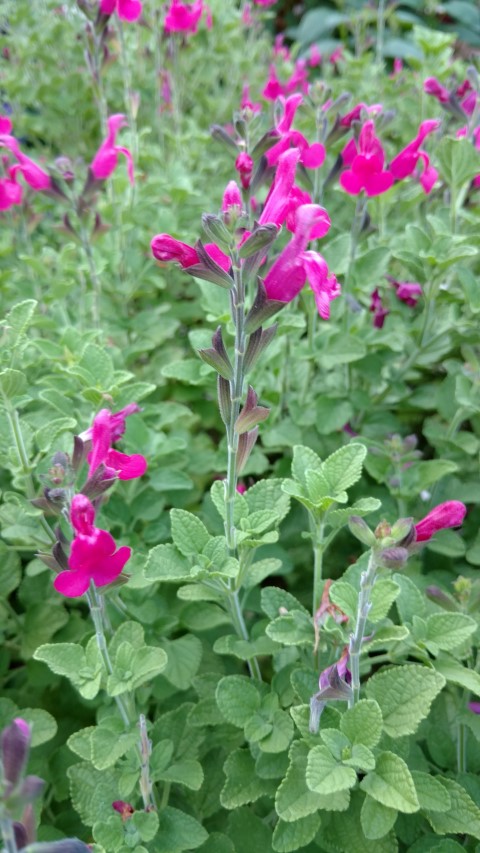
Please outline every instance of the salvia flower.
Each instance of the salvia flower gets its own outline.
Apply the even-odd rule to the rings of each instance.
[[[320,674],[319,681],[319,692],[312,696],[310,702],[310,720],[309,727],[311,732],[317,732],[322,711],[329,700],[339,700],[348,701],[352,695],[351,682],[351,674],[348,668],[349,654],[349,647],[345,646],[341,656],[337,662],[327,668]]]
[[[206,24],[207,28],[211,28],[212,22],[211,14],[208,6],[201,0],[196,0],[192,3],[185,3],[180,0],[172,0],[167,12],[164,25],[166,34],[181,33],[185,35],[193,35],[197,33],[200,21],[205,12]]]
[[[134,22],[139,18],[142,12],[142,2],[139,0],[101,0],[100,5],[100,13],[106,15],[110,15],[116,12],[119,18],[128,22]]]
[[[294,184],[296,168],[300,157],[300,152],[296,149],[292,149],[280,155],[274,182],[271,187],[259,220],[260,224],[273,223],[280,226],[285,220],[289,212],[291,199],[291,194]]]
[[[303,102],[303,95],[295,94],[287,98],[279,96],[279,100],[282,110],[282,115],[276,126],[275,131],[281,137],[265,154],[269,166],[276,165],[281,154],[291,148],[296,148],[300,153],[300,163],[308,168],[318,168],[323,164],[326,154],[324,146],[320,142],[315,142],[310,146],[304,135],[297,131],[291,129],[297,109]]]
[[[418,176],[426,193],[430,192],[438,176],[438,172],[434,168],[430,166],[428,155],[419,148],[427,136],[439,128],[440,122],[437,120],[427,120],[421,123],[417,135],[390,163],[388,168],[395,180],[401,180],[415,173],[419,165],[420,169]]]
[[[466,512],[466,506],[461,502],[455,500],[444,502],[436,507],[424,518],[415,525],[416,542],[424,542],[430,540],[435,533],[443,529],[460,526],[463,522]]]
[[[23,775],[28,758],[31,738],[31,730],[29,724],[21,718],[16,718],[9,726],[3,729],[0,740],[1,762],[5,779],[11,786],[16,786],[19,782]]]
[[[107,119],[108,133],[94,157],[90,165],[91,172],[97,181],[105,180],[110,177],[117,167],[119,153],[126,157],[128,175],[130,183],[134,183],[133,161],[131,153],[127,148],[116,145],[116,137],[119,130],[127,125],[126,117],[122,114],[114,114]]]
[[[6,210],[16,205],[21,205],[22,201],[23,193],[22,187],[16,181],[14,167],[10,167],[8,170],[9,177],[0,179],[0,211]]]
[[[274,64],[270,64],[267,81],[261,93],[263,98],[266,100],[275,101],[280,96],[286,94],[286,91],[284,86],[279,79],[277,73],[276,68]]]
[[[47,191],[51,189],[52,184],[50,176],[30,158],[21,151],[19,144],[15,137],[8,134],[0,135],[0,146],[8,149],[18,162],[9,169],[11,180],[15,181],[16,172],[20,172],[27,184],[36,191]]]
[[[167,234],[159,234],[154,237],[151,242],[151,248],[153,256],[160,262],[178,262],[183,269],[187,269],[192,266],[200,264],[200,259],[197,250],[193,247],[174,238]],[[230,269],[231,263],[231,259],[214,244],[206,244],[204,247],[208,255],[226,272]]]
[[[352,195],[358,195],[363,189],[367,196],[375,196],[386,192],[393,184],[394,178],[390,171],[384,169],[385,155],[380,141],[375,134],[375,126],[373,120],[367,120],[363,126],[359,136],[358,145],[354,140],[350,141],[342,153],[342,158],[345,165],[350,165],[350,169],[343,172],[340,177],[340,184],[345,191]]]
[[[369,309],[373,314],[373,326],[379,329],[383,328],[385,320],[389,313],[388,309],[383,304],[381,296],[378,288],[375,288],[371,295],[371,300]]]
[[[251,156],[245,152],[241,152],[236,159],[235,164],[235,168],[239,174],[242,185],[244,189],[248,189],[250,185],[252,175],[254,166],[254,162]]]
[[[116,550],[116,543],[109,533],[94,526],[95,509],[86,496],[79,494],[72,499],[70,518],[75,534],[71,547],[68,563],[69,569],[59,573],[54,580],[54,588],[65,597],[77,597],[84,594],[92,581],[98,587],[108,585],[117,579],[131,555],[131,548],[123,546]]]
[[[415,307],[423,292],[420,284],[415,282],[403,282],[395,280],[392,276],[386,276],[386,278],[395,289],[397,298],[410,307]]]
[[[134,479],[143,475],[147,467],[146,458],[139,454],[127,455],[112,448],[112,444],[118,435],[119,420],[107,409],[103,409],[95,417],[92,428],[92,450],[88,457],[89,465],[89,479],[96,472],[100,465],[105,465],[105,479],[117,477],[122,480]]]

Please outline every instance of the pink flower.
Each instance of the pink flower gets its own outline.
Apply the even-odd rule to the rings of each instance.
[[[316,67],[320,65],[322,61],[322,56],[317,45],[318,44],[312,44],[310,48],[309,56],[308,61],[308,65],[311,67]]]
[[[295,63],[295,67],[292,74],[285,84],[285,92],[288,94],[298,91],[308,94],[309,85],[308,80],[307,60],[303,59],[298,59]]]
[[[254,166],[254,162],[251,156],[245,152],[241,152],[236,159],[235,164],[235,168],[239,174],[243,188],[247,189],[249,188]]]
[[[343,59],[343,46],[338,46],[332,53],[329,58],[329,62],[334,65],[342,59]]]
[[[393,184],[394,178],[390,171],[383,169],[385,158],[383,148],[379,140],[375,135],[375,128],[373,120],[368,120],[363,126],[360,134],[358,144],[352,139],[341,154],[345,163],[351,162],[351,169],[343,172],[340,177],[340,184],[345,191],[353,195],[358,195],[364,189],[368,197],[375,196],[387,191]]]
[[[176,239],[167,234],[159,234],[154,237],[151,242],[151,249],[154,256],[158,261],[165,262],[173,261],[179,263],[183,269],[202,263],[195,248]],[[212,259],[227,273],[231,266],[231,259],[214,244],[206,244],[204,248]]]
[[[141,411],[137,403],[131,403],[115,413],[110,413],[110,427],[112,439],[112,442],[115,442],[123,436],[126,428],[126,418],[130,415]],[[79,435],[79,436],[84,442],[92,439],[93,431],[93,427],[90,427]]]
[[[95,179],[99,181],[107,179],[115,170],[118,164],[118,155],[123,154],[127,160],[127,167],[130,184],[134,184],[133,161],[131,153],[128,149],[115,144],[116,136],[119,130],[127,124],[124,114],[116,114],[108,117],[108,133],[106,138],[102,143],[90,165],[91,170]]]
[[[253,26],[254,22],[252,15],[252,8],[250,2],[245,2],[242,11],[242,23],[245,27],[249,27]]]
[[[265,277],[264,284],[268,299],[287,303],[293,300],[303,288],[307,278],[312,288],[320,315],[327,320],[329,316],[329,302],[340,294],[340,288],[334,276],[329,276],[327,264],[317,252],[305,251],[315,226],[321,226],[324,235],[328,230],[331,222],[326,211],[318,205],[303,205],[297,209],[296,229],[293,237],[280,254]]]
[[[238,215],[242,210],[243,205],[241,193],[239,188],[235,181],[230,181],[226,188],[223,196],[221,209],[223,213],[228,213],[232,211],[232,209],[236,209]]]
[[[415,307],[423,292],[420,284],[411,282],[401,282],[396,280],[390,276],[386,276],[386,279],[396,288],[396,295],[398,299],[405,302],[410,307]]]
[[[137,20],[140,16],[142,12],[142,2],[139,0],[101,0],[100,5],[100,10],[101,14],[110,15],[116,11],[120,19],[130,22]]]
[[[111,446],[116,437],[118,437],[119,422],[109,410],[103,408],[95,417],[92,428],[92,452],[88,455],[89,469],[89,477],[90,479],[101,464],[105,465],[105,479],[117,476],[121,480],[133,479],[142,476],[147,468],[146,458],[139,454],[128,455],[115,450]]]
[[[385,320],[389,313],[388,309],[383,304],[379,290],[376,288],[371,295],[371,301],[369,310],[373,313],[373,326],[379,329],[383,328]]]
[[[473,712],[476,714],[480,714],[480,702],[473,701],[468,703],[468,708]]]
[[[272,63],[269,67],[269,73],[267,82],[261,94],[264,99],[274,101],[281,95],[287,94],[285,88],[278,78],[275,66]]]
[[[259,220],[260,224],[274,223],[280,226],[285,220],[289,209],[290,199],[290,194],[294,185],[296,167],[300,157],[300,152],[296,149],[291,149],[280,155],[274,183],[273,183],[267,196],[263,210]]]
[[[280,33],[275,36],[273,50],[273,56],[281,59],[285,62],[291,61],[291,54],[289,48],[284,43],[284,37],[283,33]]]
[[[324,146],[317,141],[310,146],[304,135],[297,131],[291,129],[297,109],[303,102],[303,96],[298,93],[286,98],[279,96],[279,100],[282,107],[282,115],[275,129],[276,133],[282,137],[265,154],[269,166],[276,165],[281,154],[293,147],[298,149],[300,153],[300,161],[306,168],[318,168],[323,164],[326,154]]]
[[[422,154],[420,147],[425,138],[440,127],[440,121],[436,120],[427,120],[421,123],[416,137],[393,159],[389,165],[389,170],[396,180],[401,180],[413,173]]]
[[[86,497],[80,494],[75,496],[72,501],[70,519],[76,535],[72,543],[68,563],[69,569],[59,573],[54,581],[54,587],[60,593],[68,597],[76,597],[84,594],[92,581],[98,588],[111,583],[120,575],[131,554],[131,548],[123,546],[116,551],[116,544],[112,536],[106,531],[96,528],[93,524],[95,513],[94,507]]]
[[[12,123],[10,119],[6,116],[0,115],[0,135],[10,135],[12,130]]]
[[[176,33],[182,33],[185,35],[191,35],[196,34],[198,30],[198,26],[204,12],[206,13],[206,26],[211,29],[212,20],[209,8],[202,0],[196,0],[191,4],[182,3],[182,0],[172,0],[165,19],[165,31],[167,34]]]
[[[8,134],[0,135],[0,147],[5,147],[13,154],[18,163],[11,167],[10,172],[11,180],[16,181],[15,176],[18,171],[21,173],[25,181],[36,191],[45,191],[51,189],[51,180],[49,175],[44,171],[30,158],[21,151],[17,140]]]
[[[424,82],[424,91],[428,94],[432,95],[442,104],[448,103],[450,99],[450,94],[448,90],[443,86],[439,82],[435,77],[429,77]]]
[[[416,542],[421,542],[428,541],[437,532],[443,529],[460,526],[463,522],[466,512],[466,507],[462,502],[456,501],[447,501],[434,508],[428,515],[415,525]]]
[[[264,7],[268,7],[273,5],[278,1],[276,0],[253,0],[254,4]]]
[[[250,111],[253,114],[258,114],[262,109],[261,103],[255,103],[251,101],[249,93],[249,85],[245,84],[242,89],[242,93],[240,105],[241,109]]]
[[[393,64],[393,69],[391,74],[390,75],[391,78],[394,78],[398,76],[403,70],[403,60],[400,58],[395,58]]]
[[[23,193],[22,188],[15,180],[15,167],[10,167],[8,171],[10,176],[9,178],[0,179],[0,211],[6,210],[15,205],[20,205],[22,201],[22,197]]]

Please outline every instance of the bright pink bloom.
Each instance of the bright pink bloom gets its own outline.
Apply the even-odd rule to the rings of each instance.
[[[252,175],[254,166],[254,162],[251,156],[245,152],[241,152],[236,159],[235,164],[235,168],[239,174],[243,188],[248,189],[250,185]]]
[[[49,175],[44,171],[32,160],[21,151],[17,140],[8,134],[0,135],[0,146],[8,149],[16,159],[18,163],[9,170],[12,181],[16,180],[15,176],[18,171],[21,173],[25,181],[36,191],[45,191],[51,188],[51,180]]]
[[[274,101],[281,95],[287,94],[285,88],[278,78],[275,66],[272,63],[269,67],[269,75],[265,86],[261,94],[264,99]]]
[[[463,522],[466,512],[466,506],[461,502],[453,500],[445,502],[434,508],[428,515],[415,525],[416,542],[421,542],[428,541],[437,532],[443,529],[460,526]]]
[[[389,170],[396,180],[402,180],[413,173],[423,152],[420,151],[421,144],[428,135],[437,130],[440,125],[440,121],[436,120],[427,120],[421,123],[416,137],[393,159],[389,165]]]
[[[393,70],[391,74],[390,75],[391,78],[394,78],[398,76],[403,70],[403,60],[399,58],[395,58],[393,64]]]
[[[196,0],[192,4],[183,3],[182,0],[172,0],[165,19],[165,31],[167,34],[176,33],[182,33],[185,35],[193,35],[197,33],[200,21],[205,11],[206,15],[206,24],[209,29],[212,23],[209,7],[201,0]]]
[[[364,189],[368,197],[375,196],[387,191],[393,184],[394,178],[390,171],[383,169],[385,157],[382,145],[375,135],[375,128],[373,120],[368,120],[363,126],[360,134],[358,144],[352,139],[341,154],[346,164],[351,158],[351,169],[344,171],[340,177],[340,184],[345,191],[353,195],[358,195]]]
[[[477,702],[473,701],[468,703],[468,708],[472,711],[477,714],[480,714],[480,702]]]
[[[276,133],[281,137],[265,154],[269,166],[276,165],[281,155],[292,147],[298,149],[300,153],[300,162],[307,168],[318,168],[323,164],[326,154],[324,146],[317,141],[310,146],[304,135],[297,131],[291,129],[297,109],[303,101],[302,95],[298,93],[286,98],[280,95],[279,100],[282,107],[282,115],[275,129]]]
[[[396,280],[390,276],[386,276],[387,280],[396,288],[396,295],[398,299],[406,303],[410,307],[415,307],[419,299],[423,293],[421,285],[419,283],[409,282],[401,282]]]
[[[389,313],[383,304],[379,290],[376,288],[371,295],[371,301],[369,310],[373,313],[373,323],[374,327],[379,329],[383,328],[385,320]]]
[[[285,84],[285,92],[288,94],[298,91],[308,94],[309,86],[308,80],[307,59],[298,59],[295,63],[295,67],[292,74]]]
[[[12,130],[12,123],[10,119],[6,116],[0,115],[0,134],[3,135],[3,134],[10,135]]]
[[[332,300],[340,292],[335,277],[328,277],[328,268],[322,258],[314,252],[307,252],[306,248],[315,225],[321,224],[325,234],[330,226],[330,220],[326,211],[318,205],[303,205],[297,209],[296,229],[293,237],[280,254],[265,277],[264,283],[268,299],[284,302],[290,302],[298,295],[308,278],[313,290],[321,316],[327,317],[328,311],[325,300],[330,293]]]
[[[20,205],[22,201],[23,189],[16,181],[15,176],[15,166],[8,169],[10,177],[1,179],[0,180],[0,211],[6,210],[15,205]]]
[[[280,58],[287,63],[291,58],[291,54],[289,48],[284,43],[284,35],[281,33],[275,36],[273,48],[272,52],[274,57]]]
[[[473,113],[476,106],[477,100],[477,96],[475,91],[471,91],[461,102],[461,106],[466,115],[471,116]]]
[[[142,12],[142,2],[139,0],[101,0],[100,5],[100,11],[102,14],[111,15],[115,11],[116,11],[120,19],[130,22],[137,20],[140,16]]]
[[[322,56],[316,43],[310,46],[310,49],[308,61],[308,65],[311,67],[316,67],[320,65],[322,61]]]
[[[273,5],[278,1],[276,0],[253,0],[253,2],[257,5],[264,7],[268,7]]]
[[[101,464],[105,464],[105,479],[116,476],[122,480],[134,479],[143,475],[147,467],[146,459],[140,454],[127,455],[115,450],[111,447],[114,440],[119,437],[119,429],[121,429],[121,421],[107,409],[102,409],[95,417],[92,428],[92,450],[88,457],[90,478]]]
[[[119,130],[127,125],[126,119],[123,114],[116,114],[109,117],[108,122],[108,133],[106,138],[102,143],[90,165],[91,170],[95,179],[99,181],[107,179],[115,170],[118,164],[118,155],[123,154],[127,160],[127,170],[130,183],[134,183],[133,161],[131,153],[127,148],[115,145],[116,136]]]
[[[110,413],[110,429],[113,443],[120,439],[124,433],[126,428],[126,417],[134,413],[140,412],[141,410],[137,403],[131,403],[126,406],[117,412]],[[79,436],[84,442],[92,440],[93,432],[93,427],[89,427],[88,429],[82,432]]]
[[[275,180],[269,191],[262,213],[259,220],[260,224],[272,223],[280,225],[284,222],[288,213],[290,200],[290,194],[294,185],[296,167],[300,157],[300,152],[296,149],[291,149],[282,154],[279,158]]]
[[[176,239],[167,234],[155,235],[151,242],[151,249],[153,254],[156,259],[162,262],[166,262],[173,261],[179,263],[183,269],[202,263],[195,248]],[[231,266],[231,259],[214,244],[206,244],[204,248],[213,260],[227,272]]]
[[[252,8],[250,2],[245,2],[242,11],[242,22],[245,27],[249,27],[253,26],[254,22],[252,15]]]
[[[343,46],[338,46],[332,53],[329,58],[329,61],[331,64],[335,64],[342,59],[343,59]]]
[[[236,489],[237,492],[242,495],[247,491],[247,488],[245,484],[239,483],[238,482]]]
[[[54,581],[54,587],[60,593],[68,597],[76,597],[85,594],[92,580],[98,588],[111,583],[120,575],[131,554],[131,548],[124,546],[116,550],[116,544],[112,536],[106,531],[94,527],[95,509],[88,499],[82,494],[73,497],[71,508],[71,521],[76,535],[72,543],[68,563],[69,569],[59,573]]]
[[[435,77],[429,77],[424,82],[424,91],[428,94],[433,95],[440,103],[444,104],[449,102],[450,98],[450,94],[448,90],[442,85],[439,82]]]
[[[235,207],[240,214],[243,206],[241,193],[239,188],[235,181],[230,181],[227,186],[223,196],[221,209],[223,213],[228,213]]]
[[[362,112],[363,110],[368,114],[378,115],[382,111],[383,107],[381,104],[376,104],[369,106],[362,102],[357,105],[340,119],[340,126],[350,129],[354,121],[360,121]]]

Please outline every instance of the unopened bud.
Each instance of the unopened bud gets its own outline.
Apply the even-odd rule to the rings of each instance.
[[[210,132],[213,138],[223,143],[228,147],[233,147],[236,152],[238,152],[238,145],[222,126],[218,125],[211,125]]]
[[[18,784],[23,774],[27,761],[31,738],[31,730],[29,724],[21,718],[17,718],[1,732],[1,759],[5,780],[15,787]]]
[[[386,568],[395,569],[403,568],[409,557],[409,553],[406,548],[398,547],[394,547],[383,549],[378,555],[378,562]]]
[[[383,519],[377,526],[374,534],[377,540],[380,540],[390,536],[391,534],[391,526]]]
[[[458,612],[459,607],[456,601],[439,587],[433,585],[427,587],[425,591],[428,598],[436,604],[448,611]]]
[[[375,535],[370,529],[364,520],[358,516],[351,516],[348,521],[348,525],[351,532],[358,540],[369,547],[374,547],[377,542]]]
[[[212,239],[217,244],[228,250],[230,248],[232,240],[231,235],[225,226],[221,218],[212,214],[202,214],[202,221],[203,227],[208,237]]]

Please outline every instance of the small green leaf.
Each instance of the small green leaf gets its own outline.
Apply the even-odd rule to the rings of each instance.
[[[328,457],[322,465],[322,470],[328,481],[334,489],[336,494],[340,493],[347,490],[359,480],[362,472],[363,462],[367,453],[367,449],[364,445],[357,443],[352,443],[340,448]]]
[[[307,447],[300,445],[293,446],[292,476],[303,486],[306,487],[306,470],[311,469],[320,471],[322,464],[320,457],[314,451]]]
[[[145,569],[145,577],[150,581],[177,582],[185,581],[190,578],[191,568],[186,560],[172,544],[162,544],[156,546],[150,550]]]
[[[193,759],[186,759],[182,761],[172,764],[165,770],[157,774],[157,778],[163,781],[167,781],[182,785],[192,790],[196,791],[200,789],[203,783],[204,775],[202,767],[200,763]]]
[[[306,780],[308,788],[316,793],[325,794],[333,794],[339,791],[345,790],[353,787],[358,779],[354,769],[343,765],[336,760],[325,746],[316,746],[310,752],[308,756],[306,775]]]
[[[396,599],[400,592],[400,587],[396,582],[388,578],[378,578],[374,585],[371,594],[371,608],[368,615],[368,620],[373,623],[380,621],[386,617],[393,603]]]
[[[195,556],[202,552],[207,543],[211,538],[204,524],[193,514],[181,509],[172,509],[170,513],[172,533],[172,538],[175,545],[184,556]]]
[[[25,720],[32,727],[31,736],[31,746],[35,747],[47,742],[53,738],[57,732],[57,723],[54,717],[49,713],[43,709],[21,708],[20,713],[21,718]]]
[[[405,575],[397,573],[393,576],[395,582],[400,588],[400,593],[396,600],[396,607],[399,613],[402,622],[411,622],[415,615],[421,617],[425,614],[426,608],[426,598],[410,578]]]
[[[366,687],[366,691],[368,698],[376,700],[382,713],[384,730],[394,738],[415,732],[421,720],[427,716],[431,703],[445,684],[445,679],[431,668],[414,664],[408,664],[388,669],[382,672],[374,674],[369,680]]]
[[[311,814],[292,822],[286,822],[280,819],[276,825],[273,836],[272,845],[273,849],[279,853],[292,853],[308,845],[315,837],[320,825],[321,819],[319,814]]]
[[[477,627],[476,621],[472,618],[465,614],[457,613],[436,613],[429,616],[427,620],[427,627],[426,640],[427,646],[432,642],[437,649],[449,651],[464,643],[475,631]]]
[[[451,801],[450,808],[446,811],[427,811],[427,817],[435,832],[441,835],[452,833],[465,835],[480,839],[480,810],[464,788],[452,779],[438,776],[435,778],[443,785],[450,797]]]
[[[286,615],[282,615],[278,617],[269,624],[266,629],[266,633],[272,640],[285,645],[305,645],[309,646],[314,644],[314,631],[311,617],[298,610],[294,610]]]
[[[364,801],[361,812],[361,824],[365,837],[372,840],[382,838],[391,830],[397,818],[398,812],[395,808],[391,808],[384,805],[371,797],[367,794]]]
[[[168,658],[163,674],[166,679],[175,687],[179,690],[187,690],[191,685],[193,678],[196,674],[200,665],[203,650],[201,641],[194,635],[189,634],[171,641],[167,640],[162,641],[162,646],[165,651]]]
[[[172,807],[168,806],[161,812],[161,818],[160,827],[155,839],[155,844],[158,849],[168,851],[168,853],[182,853],[199,847],[208,839],[208,833],[195,818],[184,812]]]
[[[383,752],[377,757],[375,770],[367,774],[360,784],[361,788],[373,798],[385,806],[407,813],[412,813],[418,811],[420,806],[412,777],[406,763],[397,755],[391,752]]]
[[[138,832],[142,841],[147,842],[153,840],[158,830],[159,824],[159,815],[154,811],[145,812],[137,810],[132,817],[132,823]]]
[[[224,808],[233,809],[257,800],[266,792],[266,783],[256,775],[254,759],[248,749],[237,749],[229,755],[224,765],[226,780],[225,784],[220,795],[220,802]]]
[[[412,775],[421,809],[437,812],[443,812],[448,811],[451,807],[451,798],[443,783],[427,773],[416,771],[412,771]]]
[[[256,687],[248,678],[241,676],[225,676],[218,684],[216,692],[216,698],[217,704],[222,714],[227,721],[233,725],[242,728],[252,716],[260,707],[261,702],[260,695]]]
[[[23,393],[26,387],[26,379],[23,373],[15,369],[5,369],[0,372],[0,391],[8,400]]]
[[[432,662],[436,671],[440,673],[448,682],[455,684],[468,690],[477,695],[480,695],[480,674],[473,670],[466,667],[455,660],[443,657]]]
[[[342,716],[340,724],[341,731],[346,735],[353,744],[361,744],[367,747],[375,747],[379,742],[382,732],[382,728],[383,722],[380,707],[376,701],[362,699],[352,708],[346,711]]]

